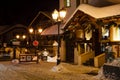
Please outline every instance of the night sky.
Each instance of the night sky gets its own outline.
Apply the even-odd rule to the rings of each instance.
[[[13,1],[9,0],[4,0],[4,1],[2,0],[0,3],[0,26],[3,25],[9,25],[22,24],[28,26],[26,25],[30,25],[29,24],[37,14],[39,11],[48,11],[52,12],[54,9],[58,9],[59,5],[59,0],[11,0]]]

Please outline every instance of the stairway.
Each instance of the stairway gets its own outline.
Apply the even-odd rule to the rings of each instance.
[[[83,65],[88,66],[94,66],[94,58],[91,58],[84,63],[83,64]]]

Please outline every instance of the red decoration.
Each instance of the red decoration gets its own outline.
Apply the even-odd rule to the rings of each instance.
[[[36,40],[34,41],[33,42],[33,46],[38,46],[39,44],[40,43]]]

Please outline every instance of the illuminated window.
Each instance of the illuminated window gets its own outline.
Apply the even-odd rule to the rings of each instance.
[[[113,41],[120,41],[120,28],[118,27],[114,27],[113,25],[110,29],[110,40]]]
[[[66,7],[70,7],[71,5],[71,0],[64,0],[65,6]]]
[[[107,29],[103,27],[102,28],[102,35],[103,39],[108,39],[109,37],[109,29]]]

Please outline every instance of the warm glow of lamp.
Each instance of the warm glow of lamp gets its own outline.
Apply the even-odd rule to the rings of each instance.
[[[59,15],[61,19],[64,19],[66,15],[66,10],[62,8],[59,12]]]
[[[110,40],[113,41],[120,41],[120,31],[119,27],[114,27],[113,25],[110,29]]]
[[[59,12],[55,9],[53,13],[52,14],[52,18],[56,21],[61,21],[65,18],[66,14],[66,10],[62,8],[62,10],[61,8]]]
[[[43,31],[40,27],[38,30],[39,34],[40,33]]]
[[[21,37],[18,35],[16,35],[16,38],[19,39]]]
[[[34,29],[33,31],[33,28],[30,28],[29,31],[31,33],[33,33]]]
[[[22,38],[25,39],[26,37],[26,35],[23,35]]]
[[[52,18],[56,21],[57,21],[59,14],[59,12],[55,9],[53,13],[52,14]]]

